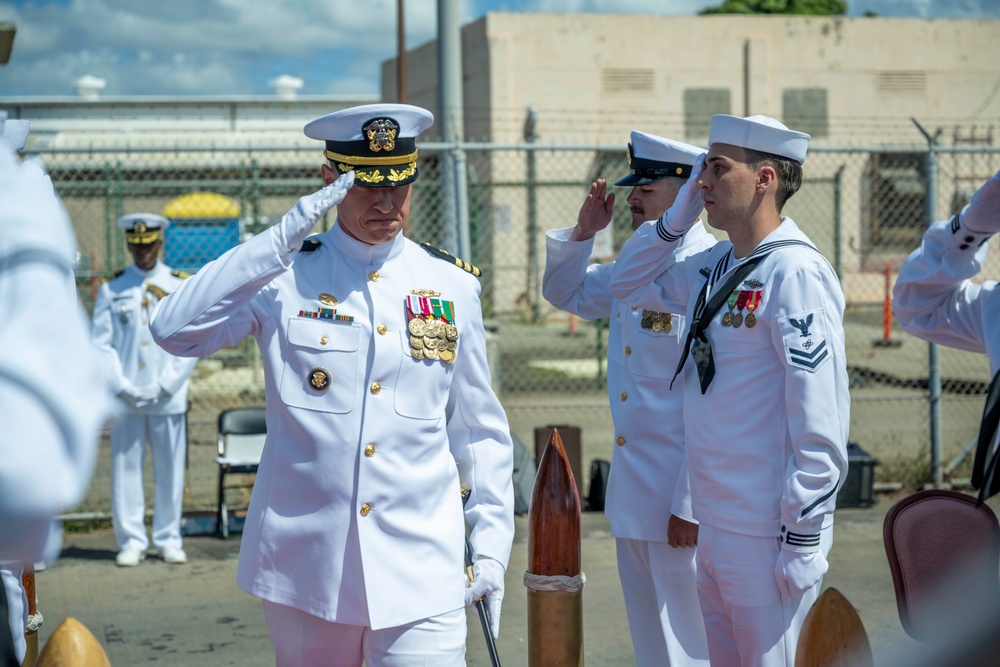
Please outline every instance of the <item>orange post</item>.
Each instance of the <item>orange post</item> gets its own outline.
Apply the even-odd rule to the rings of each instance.
[[[891,295],[891,261],[887,260],[885,270],[885,290],[884,301],[883,324],[883,341],[888,344],[891,340],[892,322]]]

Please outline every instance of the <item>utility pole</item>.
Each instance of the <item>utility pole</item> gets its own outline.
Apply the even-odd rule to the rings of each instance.
[[[397,103],[406,103],[407,86],[406,75],[405,22],[404,0],[397,0]]]

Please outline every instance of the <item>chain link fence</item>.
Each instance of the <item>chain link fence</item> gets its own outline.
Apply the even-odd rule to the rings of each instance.
[[[888,309],[889,286],[905,256],[918,245],[929,218],[944,219],[960,209],[979,185],[1000,168],[1000,148],[969,146],[929,151],[926,147],[812,148],[805,169],[805,183],[784,210],[810,236],[841,276],[848,304],[845,320],[853,407],[851,439],[885,463],[914,461],[921,467],[930,448],[935,406],[940,405],[940,453],[950,465],[975,435],[990,373],[985,356],[940,349],[941,396],[932,395],[928,345],[899,330]],[[483,269],[483,306],[490,330],[494,382],[517,436],[529,443],[534,426],[560,423],[583,424],[589,430],[592,452],[607,459],[612,433],[605,385],[607,321],[583,322],[548,305],[541,296],[546,230],[573,225],[590,183],[598,177],[614,182],[626,172],[625,150],[608,147],[464,144],[468,170],[470,261]],[[80,253],[76,274],[82,302],[90,310],[99,284],[131,262],[114,219],[126,213],[154,212],[173,220],[165,239],[165,261],[174,268],[193,272],[231,246],[274,225],[299,197],[320,188],[319,161],[315,148],[246,148],[242,149],[50,150],[41,154],[76,229]],[[190,438],[214,443],[216,417],[223,408],[263,404],[263,377],[256,345],[246,341],[198,363],[191,385]],[[440,191],[445,144],[421,145],[421,177],[414,185],[410,220],[405,233],[413,240],[441,245],[455,238]],[[596,260],[610,261],[630,233],[628,188],[612,187],[617,199],[611,230],[595,244]],[[326,230],[335,220],[331,213],[316,228]],[[984,275],[997,276],[993,259]]]

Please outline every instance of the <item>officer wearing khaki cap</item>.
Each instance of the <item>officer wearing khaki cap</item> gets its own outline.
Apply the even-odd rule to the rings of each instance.
[[[323,189],[302,199],[279,223],[208,264],[163,302],[151,325],[158,343],[176,354],[202,357],[251,335],[257,340],[264,360],[268,433],[242,540],[236,584],[261,599],[279,665],[464,665],[466,625],[464,607],[485,595],[498,634],[504,572],[513,539],[512,443],[504,410],[490,388],[477,268],[442,251],[418,245],[401,235],[409,214],[412,182],[419,176],[416,138],[434,122],[430,112],[410,105],[380,104],[344,109],[306,124],[305,135],[324,142]],[[475,557],[475,583],[467,588],[463,563],[466,523]],[[328,231],[306,239],[314,224],[336,205],[338,222]],[[471,491],[463,511],[461,489]]]
[[[833,268],[791,219],[781,215],[783,204],[800,188],[809,137],[765,116],[739,117],[719,115],[712,117],[707,158],[696,166],[671,208],[658,220],[644,224],[622,248],[610,286],[616,297],[649,308],[685,308],[690,323],[676,376],[684,376],[685,436],[693,515],[699,522],[698,587],[712,665],[793,666],[801,624],[818,595],[826,569],[837,493],[847,471],[846,443],[849,424],[849,400],[843,329],[844,296]],[[704,206],[709,224],[730,237],[707,250],[676,261],[673,253]]]

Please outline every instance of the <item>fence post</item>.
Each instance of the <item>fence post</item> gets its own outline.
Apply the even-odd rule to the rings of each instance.
[[[450,215],[445,218],[449,223],[446,228],[444,247],[467,261],[471,261],[468,227],[468,210],[466,160],[464,150],[461,145],[464,139],[462,48],[458,3],[453,0],[438,0],[438,38],[439,106],[442,140],[453,145],[443,153],[442,168],[442,199],[448,203]]]
[[[538,276],[538,258],[537,181],[536,151],[529,149],[526,156],[527,164],[527,278],[526,292],[531,309],[531,316],[532,322],[538,322],[540,318],[540,282]],[[537,140],[537,129],[538,107],[533,105],[528,107],[528,113],[524,129],[524,139],[527,144],[534,144]]]
[[[928,343],[928,389],[930,432],[930,455],[934,489],[943,487],[941,406],[942,384],[938,344]],[[925,159],[925,210],[926,226],[928,227],[936,221],[937,207],[938,164],[934,138],[928,134],[916,119],[911,119],[928,142],[928,149]]]
[[[841,165],[834,178],[834,261],[833,265],[838,279],[842,279],[842,250],[841,246],[842,238],[842,178],[845,165]]]

